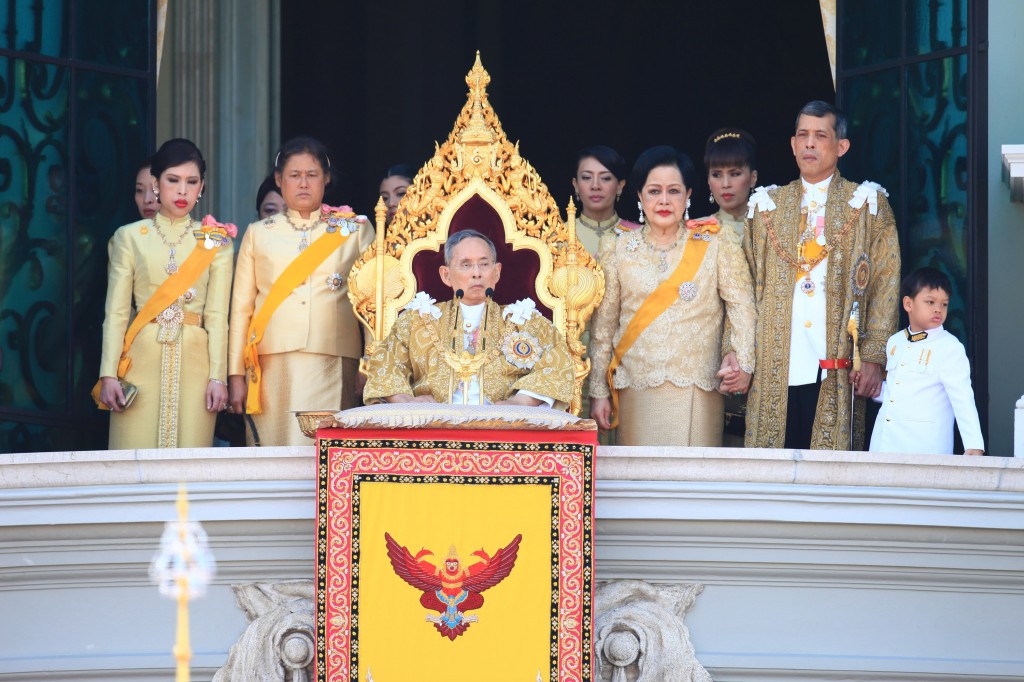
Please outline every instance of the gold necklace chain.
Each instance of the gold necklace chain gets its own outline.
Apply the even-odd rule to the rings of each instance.
[[[176,249],[181,245],[188,234],[193,231],[194,226],[194,222],[191,216],[189,216],[189,223],[176,242],[172,243],[167,240],[162,231],[155,217],[153,219],[153,224],[155,229],[163,244],[169,248],[168,262],[164,270],[170,275],[178,271],[178,265],[175,258],[176,254]]]
[[[858,221],[863,209],[862,205],[834,236],[833,240],[825,244],[817,257],[809,261],[801,257],[795,258],[782,247],[776,234],[771,217],[771,213],[767,211],[761,213],[767,231],[773,246],[779,256],[798,271],[809,272],[820,263],[827,258],[834,246],[840,243],[852,227],[854,223]]]

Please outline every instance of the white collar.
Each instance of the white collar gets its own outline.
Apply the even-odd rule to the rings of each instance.
[[[828,189],[834,176],[832,175],[817,183],[811,183],[802,177],[801,180],[805,193],[816,192],[827,194]]]
[[[482,318],[486,303],[470,305],[460,302],[464,330],[471,331],[478,327]]]

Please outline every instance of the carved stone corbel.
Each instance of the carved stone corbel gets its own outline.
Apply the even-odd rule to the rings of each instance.
[[[315,678],[314,588],[312,580],[295,580],[275,583],[251,583],[232,586],[238,606],[248,615],[250,625],[231,649],[226,664],[214,675],[213,682],[312,682]]]
[[[712,682],[712,678],[697,659],[683,618],[704,588],[699,584],[671,585],[654,585],[641,581],[625,580],[599,584],[595,594],[594,642],[596,673],[595,679],[604,682]]]

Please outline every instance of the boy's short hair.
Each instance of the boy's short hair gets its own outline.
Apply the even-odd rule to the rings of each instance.
[[[929,267],[922,267],[913,271],[904,278],[901,285],[901,297],[909,297],[913,299],[923,289],[943,290],[948,296],[952,296],[952,287],[950,279],[944,273],[937,269]]]

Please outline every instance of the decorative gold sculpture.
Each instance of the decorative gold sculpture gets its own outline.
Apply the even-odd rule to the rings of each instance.
[[[575,236],[575,208],[570,199],[567,223],[563,221],[556,203],[535,169],[519,154],[519,145],[510,143],[486,95],[490,78],[477,53],[475,63],[465,78],[470,91],[445,144],[435,145],[435,154],[415,176],[390,226],[385,227],[386,208],[381,200],[376,207],[377,240],[354,265],[349,278],[349,295],[358,318],[372,334],[370,353],[385,338],[402,308],[411,301],[418,289],[412,265],[416,253],[439,250],[448,236],[451,222],[458,209],[476,195],[492,206],[503,224],[506,242],[515,250],[528,249],[538,253],[540,266],[534,285],[537,301],[552,311],[552,323],[565,335],[576,366],[576,383],[570,411],[579,414],[582,386],[591,366],[579,337],[605,292],[604,273]]]

